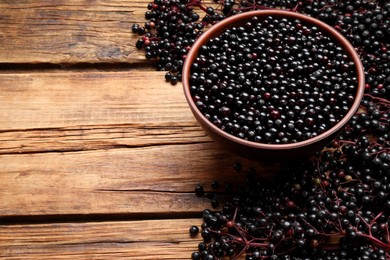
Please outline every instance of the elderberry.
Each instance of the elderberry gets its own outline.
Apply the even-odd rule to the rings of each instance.
[[[205,28],[227,17],[247,11],[264,9],[279,8],[310,15],[327,23],[348,38],[358,51],[366,69],[366,88],[369,94],[389,99],[390,91],[389,63],[390,55],[390,44],[387,40],[390,36],[390,5],[387,1],[369,0],[344,1],[326,0],[257,0],[253,1],[239,0],[214,1],[215,7],[208,6],[203,0],[155,0],[147,4],[145,15],[147,21],[144,26],[138,25],[132,25],[132,31],[136,34],[143,34],[143,29],[149,36],[136,43],[137,49],[145,48],[145,54],[149,58],[157,59],[156,68],[160,70],[171,71],[171,64],[176,63],[177,72],[181,71],[181,65],[193,43]],[[155,43],[147,52],[144,42]],[[176,38],[180,43],[177,47]],[[179,73],[176,77],[181,80]]]
[[[190,0],[154,0],[146,5],[145,23],[132,26],[131,31],[140,38],[134,42],[136,47],[143,50],[148,59],[153,59],[157,70],[167,71],[166,80],[181,80],[181,68],[188,52],[195,41],[209,26],[229,16],[252,10],[279,8],[301,13],[320,19],[340,32],[353,44],[365,68],[366,87],[361,107],[340,135],[328,145],[326,149],[307,161],[283,167],[284,178],[270,184],[262,180],[256,181],[256,176],[253,172],[246,177],[245,188],[233,188],[231,184],[226,184],[224,192],[233,197],[222,205],[220,211],[204,211],[202,228],[205,241],[200,243],[196,252],[192,252],[191,259],[220,259],[224,257],[237,258],[241,253],[250,259],[389,259],[389,242],[387,236],[389,232],[390,148],[390,61],[390,5],[389,1],[369,0],[232,0],[216,1]],[[237,107],[244,107],[238,114],[226,106],[220,108],[221,118],[212,118],[212,114],[206,115],[217,124],[225,124],[237,134],[251,136],[255,134],[255,141],[263,141],[258,133],[264,132],[264,126],[257,124],[254,118],[267,119],[266,139],[272,139],[275,135],[274,129],[284,120],[289,120],[279,139],[284,142],[287,132],[303,124],[311,124],[309,117],[315,115],[311,109],[304,112],[305,119],[294,120],[302,112],[304,101],[318,105],[327,113],[343,110],[343,104],[337,104],[338,97],[332,97],[333,93],[327,92],[323,98],[313,91],[314,98],[307,98],[304,89],[291,97],[279,94],[277,86],[286,80],[277,78],[279,74],[290,67],[284,64],[277,65],[276,55],[286,58],[298,51],[300,47],[256,53],[251,53],[245,46],[250,34],[243,36],[244,43],[233,44],[233,50],[241,49],[235,60],[256,60],[269,75],[267,84],[272,88],[266,92],[261,88],[264,82],[258,79],[260,72],[252,69],[250,63],[244,63],[235,71],[226,67],[232,55],[222,56],[207,68],[225,81],[237,73],[238,82],[228,82],[219,89],[211,87],[212,92],[223,90],[226,100],[235,101],[234,91],[248,87],[247,80],[258,84],[256,93],[262,91],[262,99],[266,102],[278,102],[277,106],[259,114],[245,108],[245,104],[257,96],[247,92],[236,103]],[[279,244],[268,243],[262,244],[271,234],[270,230],[282,230],[285,235]],[[213,85],[216,76],[192,75],[194,79]],[[298,73],[314,68],[314,64],[308,64],[306,68],[294,62],[292,69]],[[315,58],[324,63],[329,59],[329,50],[325,48]],[[285,114],[276,111],[279,106],[288,106],[292,109]],[[252,132],[243,122],[253,122],[258,127]],[[329,116],[324,118],[312,118],[320,122],[324,120],[334,121],[338,119]],[[259,239],[257,244],[244,244],[244,237],[248,242],[252,238]],[[292,47],[297,40],[295,35],[287,38]],[[310,49],[302,49],[302,56],[310,57]],[[208,104],[198,97],[199,104],[206,110]],[[237,123],[225,122],[227,116],[236,118]],[[324,74],[317,72],[310,80],[315,81]],[[303,83],[299,82],[288,82],[293,88]],[[324,79],[322,85],[331,88],[331,84]],[[304,136],[306,131],[298,131],[295,136]],[[272,41],[279,44],[281,38],[276,36]],[[259,44],[258,39],[254,38],[248,43]],[[274,28],[284,33],[285,28],[279,28],[279,24]],[[269,120],[266,115],[272,111],[273,115]],[[306,29],[302,35],[311,33]],[[213,95],[208,95],[208,100],[212,100]],[[330,63],[326,69],[333,69]],[[314,237],[307,239],[307,233]],[[199,196],[204,196],[204,192],[199,192]],[[292,226],[289,230],[286,221]]]
[[[260,22],[257,16],[244,25],[228,29],[219,36],[211,39],[200,49],[191,69],[190,85],[191,93],[198,108],[213,124],[230,134],[254,142],[278,144],[299,142],[317,136],[332,127],[344,117],[353,103],[357,87],[357,81],[354,64],[341,48],[317,27],[303,24],[300,20],[269,17]]]
[[[189,232],[191,236],[191,237],[195,237],[199,232],[199,228],[196,226],[191,226],[189,230]]]
[[[345,140],[338,140],[339,147],[333,148],[342,153],[342,160],[337,162],[333,152],[326,151],[320,152],[311,160],[283,165],[283,172],[276,180],[269,183],[253,175],[253,170],[247,172],[251,182],[246,182],[246,186],[230,192],[231,200],[225,203],[220,211],[204,210],[203,215],[203,250],[215,253],[218,247],[218,260],[226,256],[237,258],[244,252],[249,259],[255,259],[259,256],[269,259],[365,259],[367,255],[375,254],[383,260],[390,256],[386,252],[390,247],[387,237],[389,233],[390,212],[386,205],[390,205],[390,198],[384,191],[389,189],[389,180],[390,168],[381,168],[377,171],[371,170],[376,163],[374,158],[364,159],[359,158],[367,148],[384,151],[376,155],[389,160],[390,152],[390,142],[380,147],[372,143],[350,143]],[[346,152],[350,149],[343,149],[348,144],[355,153]],[[334,244],[333,239],[340,242]]]
[[[196,184],[195,190],[195,194],[199,197],[203,196],[204,194],[204,189],[202,185],[198,184],[197,186]]]

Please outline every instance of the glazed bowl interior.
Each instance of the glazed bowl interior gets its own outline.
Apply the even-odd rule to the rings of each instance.
[[[297,158],[307,156],[321,149],[327,142],[331,141],[356,112],[358,109],[363,95],[365,82],[363,66],[353,46],[338,32],[330,26],[314,18],[310,17],[294,12],[279,10],[261,10],[259,11],[252,11],[232,16],[221,21],[211,27],[199,37],[192,47],[188,54],[183,67],[182,79],[185,97],[193,114],[200,124],[212,138],[238,153],[251,159],[255,159],[261,157],[266,159],[277,156],[284,156],[288,158]],[[315,25],[325,34],[329,36],[336,43],[343,48],[347,56],[349,56],[355,65],[356,73],[358,81],[355,98],[353,103],[346,115],[336,124],[324,132],[312,138],[298,142],[283,144],[274,144],[260,143],[246,140],[235,136],[224,131],[216,126],[205,117],[197,107],[191,95],[189,79],[191,74],[191,66],[195,60],[201,46],[205,44],[211,39],[218,36],[231,27],[241,25],[255,16],[261,21],[269,16],[277,18],[300,19],[303,25]]]

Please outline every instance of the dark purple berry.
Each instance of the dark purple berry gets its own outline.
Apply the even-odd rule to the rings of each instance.
[[[195,237],[199,232],[199,228],[196,226],[191,226],[189,230],[189,232],[191,236],[191,237]]]
[[[195,186],[195,192],[196,196],[200,197],[204,195],[204,190],[202,185],[199,184]]]

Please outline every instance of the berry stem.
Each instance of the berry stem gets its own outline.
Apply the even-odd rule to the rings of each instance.
[[[360,236],[365,238],[370,241],[373,245],[381,248],[385,250],[386,251],[390,251],[390,244],[388,243],[386,243],[373,236],[372,231],[372,227],[377,221],[384,213],[383,211],[382,211],[373,218],[370,223],[367,223],[367,222],[364,218],[359,215],[360,220],[367,226],[368,230],[368,234],[361,232],[356,228],[358,227],[352,227],[357,233]],[[387,226],[386,225],[387,240],[389,243],[389,231]]]
[[[191,6],[195,6],[200,8],[202,11],[206,12],[207,10],[206,6],[203,4],[202,0],[191,0],[187,5],[187,7]]]
[[[370,98],[374,101],[375,101],[388,105],[390,105],[390,100],[388,100],[384,98],[376,97],[369,94],[364,94],[365,97],[369,97]]]
[[[390,251],[390,244],[387,244],[382,241],[371,235],[368,235],[364,233],[360,233],[360,236],[365,238],[369,240],[372,244],[385,250],[386,251]]]

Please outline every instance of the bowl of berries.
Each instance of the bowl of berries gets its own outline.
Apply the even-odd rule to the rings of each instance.
[[[272,9],[246,12],[232,16],[214,25],[201,35],[191,48],[183,66],[182,79],[185,96],[192,112],[199,123],[210,137],[227,148],[245,157],[256,160],[286,160],[306,157],[320,150],[333,139],[348,122],[358,109],[363,95],[365,83],[363,66],[353,46],[339,33],[331,27],[317,19],[294,12]]]

